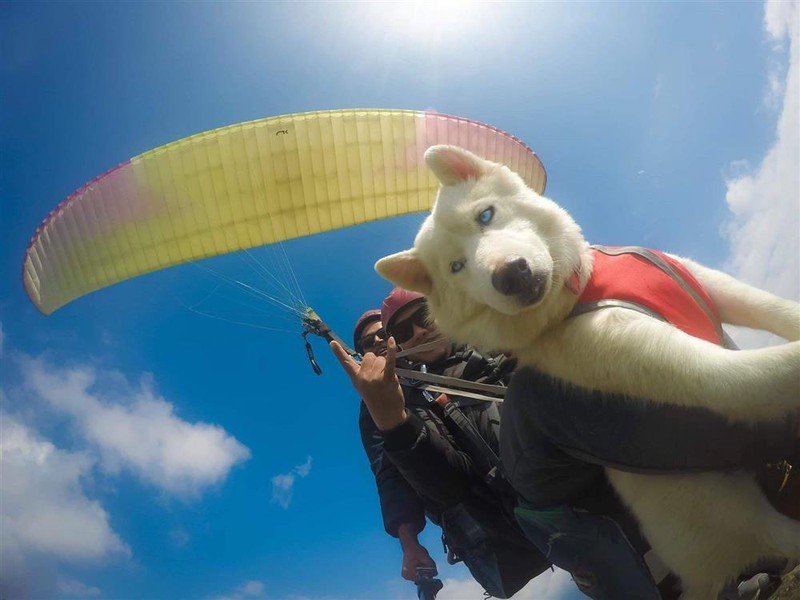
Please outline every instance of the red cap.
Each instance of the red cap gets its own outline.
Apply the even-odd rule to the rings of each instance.
[[[381,314],[381,320],[388,334],[392,325],[392,320],[399,311],[409,305],[424,302],[425,298],[422,294],[397,287],[388,294],[382,303]]]
[[[371,309],[364,312],[359,318],[355,324],[353,334],[354,348],[357,352],[361,352],[363,350],[357,346],[359,346],[358,341],[361,336],[364,329],[371,323],[375,321],[381,320],[381,311],[377,309]]]

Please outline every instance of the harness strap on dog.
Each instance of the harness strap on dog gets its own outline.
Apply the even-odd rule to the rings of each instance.
[[[604,308],[613,307],[631,309],[671,324],[694,336],[731,348],[736,347],[722,328],[721,321],[710,297],[686,268],[664,255],[641,247],[614,247],[592,246],[592,250],[596,253],[594,271],[569,317],[573,317]],[[621,260],[600,259],[600,255],[618,258]],[[625,255],[637,257],[626,260]]]
[[[667,323],[667,319],[658,313],[640,304],[624,300],[608,299],[605,299],[592,302],[577,304],[567,318],[575,317],[586,313],[605,308],[612,308],[612,307],[629,309],[637,311]]]
[[[686,280],[676,269],[660,256],[652,251],[645,248],[632,246],[620,247],[592,246],[596,251],[601,252],[610,256],[617,256],[623,254],[635,254],[647,260],[660,269],[682,287],[683,290],[691,296],[700,308],[704,311],[711,322],[715,325],[719,337],[722,338],[723,334],[721,323],[715,311],[712,311],[705,299],[701,297],[696,288],[686,281]]]

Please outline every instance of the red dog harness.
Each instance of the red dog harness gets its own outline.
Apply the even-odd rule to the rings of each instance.
[[[593,246],[594,265],[591,277],[570,316],[575,316],[606,307],[620,307],[633,309],[667,322],[691,335],[724,346],[726,337],[723,331],[718,311],[710,296],[690,272],[680,263],[660,252],[638,247],[613,247]]]
[[[718,310],[708,293],[683,265],[660,252],[637,247],[610,247],[592,246],[594,257],[593,272],[570,317],[607,307],[619,307],[633,309],[667,322],[691,335],[736,350],[736,345],[722,329]],[[787,492],[782,494],[790,480],[797,455],[795,459],[789,458],[766,466],[759,475],[760,482],[770,501],[781,513],[795,519],[800,518],[797,499],[800,494],[800,479],[795,477]]]

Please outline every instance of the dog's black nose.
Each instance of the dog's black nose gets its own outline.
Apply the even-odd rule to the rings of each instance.
[[[531,304],[540,300],[546,288],[547,276],[539,272],[533,274],[526,259],[518,256],[511,256],[506,259],[503,265],[494,271],[491,278],[493,287],[502,294],[510,296],[519,296],[525,304]]]

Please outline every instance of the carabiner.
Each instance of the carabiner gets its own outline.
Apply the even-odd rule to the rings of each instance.
[[[314,356],[313,349],[310,343],[307,338],[308,332],[303,332],[302,336],[304,339],[306,352],[310,363],[312,368],[316,375],[322,375],[322,370],[316,361]]]

